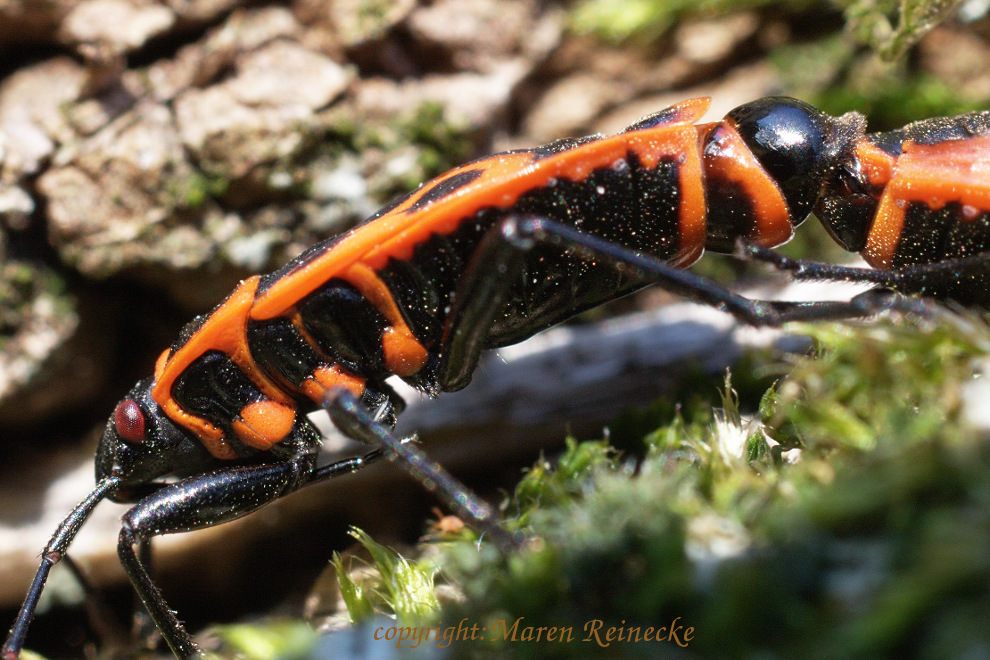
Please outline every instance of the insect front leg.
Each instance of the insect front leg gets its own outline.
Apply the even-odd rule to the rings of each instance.
[[[179,657],[186,658],[198,654],[193,641],[152,580],[140,553],[134,550],[155,536],[196,530],[237,519],[305,485],[355,471],[380,457],[381,451],[377,450],[360,457],[342,460],[320,468],[316,468],[316,453],[301,450],[298,455],[286,461],[253,466],[227,468],[189,478],[163,487],[149,495],[124,514],[118,544],[119,557],[134,587],[172,652]]]
[[[341,388],[329,393],[324,405],[334,423],[346,436],[372,446],[382,448],[387,455],[399,458],[401,466],[429,490],[436,493],[457,515],[469,521],[490,536],[503,548],[515,547],[519,542],[514,536],[498,526],[497,514],[491,506],[481,500],[442,467],[415,447],[410,438],[398,438],[364,409],[348,390]]]
[[[123,515],[118,545],[119,557],[134,587],[171,650],[177,657],[186,658],[196,655],[197,650],[191,638],[152,580],[135,547],[154,536],[195,530],[234,520],[298,488],[313,470],[314,457],[306,456],[292,461],[255,466],[223,469],[183,480],[164,487],[147,496]]]
[[[98,482],[94,491],[75,507],[57,528],[43,551],[41,562],[16,619],[10,629],[0,653],[2,660],[15,660],[19,657],[27,632],[28,627],[33,617],[51,568],[65,556],[69,546],[77,533],[99,503],[118,488],[121,479],[111,476]]]

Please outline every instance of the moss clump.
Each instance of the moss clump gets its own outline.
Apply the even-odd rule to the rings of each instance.
[[[461,620],[477,626],[478,635],[455,644],[455,657],[682,657],[685,652],[700,655],[834,658],[939,657],[976,652],[990,643],[990,632],[981,624],[990,613],[990,449],[981,433],[967,426],[962,401],[990,338],[982,319],[954,319],[934,325],[892,321],[860,326],[820,325],[807,327],[818,347],[815,355],[797,360],[789,374],[765,395],[757,419],[743,418],[728,387],[720,410],[688,422],[679,417],[647,436],[645,457],[636,464],[602,441],[570,442],[554,468],[542,460],[526,476],[505,505],[506,524],[524,531],[531,539],[521,551],[507,554],[473,539],[442,544],[443,576],[458,588],[463,597],[443,604],[432,623],[453,630]]]

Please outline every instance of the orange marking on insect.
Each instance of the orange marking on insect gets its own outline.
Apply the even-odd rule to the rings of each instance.
[[[679,216],[679,234],[678,253],[671,259],[671,263],[678,267],[686,267],[700,259],[704,251],[707,233],[707,213],[703,177],[703,166],[701,152],[697,137],[697,131],[692,131],[691,135],[685,134],[678,162],[679,168],[680,199],[678,212]]]
[[[879,189],[887,185],[893,176],[894,169],[897,159],[894,155],[890,154],[871,143],[866,139],[860,139],[855,146],[855,157],[863,171],[869,184]]]
[[[860,254],[869,265],[879,269],[888,269],[892,266],[894,257],[902,235],[905,216],[905,209],[895,198],[895,191],[892,186],[888,186],[881,199],[868,234],[866,245]]]
[[[392,373],[402,377],[412,376],[422,368],[428,357],[428,352],[412,335],[407,328],[390,327],[383,334],[382,341],[386,367]]]
[[[414,248],[434,234],[446,234],[453,231],[466,219],[487,207],[510,208],[524,193],[549,185],[555,179],[579,180],[595,169],[609,167],[634,152],[646,167],[654,167],[664,157],[683,158],[686,144],[695,142],[696,131],[692,125],[667,123],[660,126],[622,133],[538,159],[529,152],[504,153],[457,168],[426,184],[396,207],[375,221],[356,228],[326,252],[287,274],[258,296],[251,310],[251,319],[262,320],[277,317],[333,277],[341,276],[359,262],[373,270],[384,268],[390,258],[409,259]],[[445,180],[480,168],[484,171],[475,180],[410,212],[421,196]],[[707,104],[703,99],[686,102],[683,116],[695,119]],[[682,217],[682,227],[692,238],[698,231],[696,212]],[[692,246],[687,255],[693,255],[696,250]]]
[[[903,230],[907,208],[912,204],[924,204],[933,210],[942,209],[946,204],[956,202],[962,206],[962,220],[970,221],[990,211],[990,136],[980,136],[928,145],[907,141],[902,145],[902,155],[898,157],[892,176],[884,191],[863,252],[864,259],[871,265],[878,268],[891,268]]]
[[[428,358],[428,352],[416,338],[409,327],[385,283],[366,264],[356,263],[348,270],[345,276],[374,307],[385,316],[390,325],[383,334],[382,344],[386,365],[390,372],[400,376],[411,376],[420,370]]]
[[[302,385],[302,390],[305,395],[315,402],[322,405],[328,392],[334,389],[342,387],[350,391],[354,396],[358,397],[364,392],[366,380],[344,371],[337,365],[319,367]]]
[[[924,203],[934,210],[941,209],[946,203],[955,202],[990,212],[990,135],[986,135],[928,145],[907,141],[902,146],[903,154],[898,158],[892,185],[896,187],[898,199]]]
[[[267,451],[275,444],[284,439],[291,431],[295,421],[296,413],[295,409],[270,400],[262,400],[248,404],[242,409],[232,425],[234,431],[243,443],[260,450]]]
[[[170,394],[174,383],[196,359],[213,350],[226,354],[260,390],[266,397],[289,408],[295,408],[295,402],[257,369],[248,347],[246,331],[248,317],[260,277],[255,276],[241,282],[235,290],[175,352],[167,352],[157,361],[155,382],[152,388],[152,397],[170,419],[197,435],[212,455],[222,459],[237,458],[237,453],[225,438],[223,430],[207,420],[184,411]]]
[[[692,124],[698,121],[710,107],[711,101],[711,97],[698,97],[683,101],[669,107],[663,113],[669,117],[661,125],[663,126],[681,124]]]
[[[721,178],[737,183],[745,192],[747,200],[752,204],[756,222],[747,240],[762,247],[774,247],[786,242],[793,236],[794,225],[783,195],[775,180],[769,175],[734,127],[722,122],[714,125],[709,136],[708,146],[703,155],[705,171],[708,176],[716,173]]]

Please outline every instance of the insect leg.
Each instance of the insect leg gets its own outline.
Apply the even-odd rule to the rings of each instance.
[[[739,244],[737,254],[742,258],[766,263],[798,280],[825,280],[869,283],[891,288],[906,293],[936,293],[944,289],[959,289],[967,278],[985,278],[990,272],[990,254],[984,253],[920,264],[914,264],[895,269],[885,270],[870,268],[836,265],[789,258],[768,249],[747,244]]]
[[[608,265],[617,270],[630,273],[681,297],[711,306],[726,312],[745,323],[756,326],[777,326],[794,321],[816,321],[866,317],[897,306],[898,294],[883,290],[870,290],[847,301],[822,301],[800,302],[756,300],[737,294],[706,278],[630,249],[620,244],[580,232],[569,226],[544,218],[531,218],[520,222],[517,227],[519,238],[557,246],[580,257]]]
[[[748,324],[777,326],[788,321],[838,319],[868,316],[893,307],[909,308],[912,312],[921,302],[904,300],[887,291],[870,291],[849,301],[785,302],[752,300],[734,293],[712,281],[669,264],[546,218],[509,216],[490,231],[483,241],[455,294],[437,380],[442,390],[449,391],[462,388],[467,384],[485,346],[490,326],[501,308],[504,296],[525,264],[526,255],[536,244],[551,244],[591,260],[601,261],[616,269],[634,272],[678,295],[722,309]],[[852,279],[843,268],[820,264],[820,268],[806,278]],[[897,276],[880,271],[866,270],[874,279],[864,280],[891,287]],[[763,249],[755,258],[765,260],[779,257],[776,253]]]
[[[319,481],[354,472],[382,457],[384,453],[382,449],[376,449],[362,456],[340,460],[317,469],[313,473],[312,480],[308,483],[313,483]]]
[[[161,639],[161,634],[147,609],[143,605],[136,591],[133,596],[133,613],[131,641],[136,647],[154,651]],[[152,573],[153,563],[153,556],[151,540],[149,536],[139,541],[137,551],[139,560],[146,569],[148,573]]]
[[[478,498],[437,463],[424,454],[406,439],[398,438],[369,414],[347,390],[340,388],[329,394],[324,404],[334,423],[347,436],[372,446],[382,447],[387,455],[398,457],[402,466],[431,492],[435,492],[457,515],[468,520],[494,538],[497,543],[505,548],[515,547],[518,543],[517,539],[497,525],[497,515],[492,507]]]
[[[96,487],[59,525],[42,554],[42,560],[16,619],[9,632],[0,654],[3,660],[15,660],[20,654],[29,625],[32,619],[51,568],[62,559],[75,536],[95,507],[100,502],[118,487],[120,480],[116,477],[108,477],[98,482]]]
[[[898,271],[839,265],[795,259],[782,255],[773,250],[741,241],[737,244],[736,255],[741,259],[765,263],[777,270],[788,273],[793,278],[799,280],[816,280],[861,282],[890,287],[896,285],[899,278]]]
[[[154,536],[191,531],[237,519],[305,485],[354,471],[379,457],[381,451],[374,451],[362,457],[347,459],[316,469],[314,454],[304,453],[289,461],[246,467],[229,468],[189,478],[166,486],[149,495],[124,514],[118,545],[120,559],[134,587],[171,650],[176,656],[184,658],[196,655],[197,650],[191,638],[152,580],[140,553],[134,550]]]
[[[198,652],[191,638],[154,583],[134,546],[154,536],[203,528],[238,518],[299,487],[304,473],[312,470],[311,459],[308,466],[302,461],[226,469],[194,477],[166,486],[146,497],[123,515],[118,545],[119,557],[134,587],[173,653],[182,658],[194,656]]]
[[[490,326],[502,304],[503,298],[514,280],[513,274],[519,271],[523,265],[526,253],[533,247],[533,241],[521,238],[518,234],[518,217],[511,216],[490,230],[482,241],[454,295],[454,305],[448,316],[450,320],[445,332],[445,342],[438,373],[438,382],[442,391],[454,391],[464,388],[470,381],[484,347]]]

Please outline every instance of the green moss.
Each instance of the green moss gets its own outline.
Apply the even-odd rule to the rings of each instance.
[[[949,17],[959,4],[961,0],[844,0],[843,4],[849,32],[853,34],[858,41],[870,45],[884,60],[891,61],[899,59],[929,31],[939,23]]]
[[[421,183],[445,172],[464,160],[469,156],[473,148],[464,125],[446,119],[443,107],[435,102],[425,102],[418,107],[415,112],[396,121],[392,128],[395,134],[396,145],[411,145],[416,151],[415,161],[416,166],[399,176],[396,182],[398,189],[396,193],[414,189]]]
[[[930,75],[924,74],[901,75],[895,72],[888,73],[847,84],[838,84],[822,90],[811,98],[812,102],[828,113],[838,114],[855,108],[868,116],[870,131],[891,130],[902,126],[921,117],[949,116],[984,109],[987,99],[962,95],[958,88],[947,84]]]
[[[0,349],[4,349],[11,336],[19,332],[36,312],[34,308],[39,299],[45,299],[52,306],[44,312],[54,319],[62,319],[75,316],[75,299],[68,294],[65,279],[55,271],[37,262],[18,260],[9,260],[0,265]]]
[[[570,23],[573,30],[583,34],[590,33],[607,42],[620,42],[635,36],[646,39],[655,38],[671,27],[679,14],[686,11],[687,3],[674,2],[664,3],[653,0],[622,0],[618,1],[598,0],[585,0],[574,6],[571,12]]]
[[[19,656],[21,660],[45,660],[45,657],[40,654],[34,652],[30,650],[25,649],[20,652],[20,656]]]
[[[374,159],[401,164],[395,167],[380,167],[368,174],[367,179],[370,192],[378,201],[383,202],[414,189],[420,184],[448,170],[467,159],[473,152],[474,146],[470,138],[470,126],[448,118],[442,105],[428,100],[408,113],[403,114],[386,123],[369,122],[345,109],[338,112],[333,119],[332,128],[323,147],[330,159],[335,162],[346,155],[365,159],[374,153]]]
[[[317,636],[316,632],[306,622],[295,620],[276,620],[258,624],[242,624],[218,626],[211,627],[211,633],[222,641],[224,651],[220,654],[207,654],[208,658],[236,657],[241,660],[268,660],[272,658],[287,660],[307,658]]]
[[[399,4],[393,0],[364,0],[363,2],[338,9],[340,20],[337,29],[342,30],[341,38],[347,43],[351,44],[364,42],[382,38],[386,31],[392,27],[393,21],[388,19]]]
[[[847,11],[848,30],[842,34],[833,33],[809,41],[786,44],[770,54],[770,59],[791,94],[801,97],[826,112],[838,115],[853,109],[868,115],[870,131],[892,130],[919,118],[960,114],[985,108],[988,98],[961,90],[958,83],[949,83],[922,71],[906,58],[903,45],[891,51],[875,37],[871,40],[863,35],[860,42],[848,35],[860,31],[861,21],[888,21],[875,2],[849,3]],[[925,25],[924,32],[934,27],[935,22]],[[916,32],[910,39],[920,38],[922,32]],[[862,48],[861,43],[866,43],[871,49]],[[943,4],[935,2],[916,5]]]
[[[846,325],[815,325],[801,328],[815,339],[819,347],[817,359],[799,361],[779,389],[780,394],[775,410],[765,419],[780,441],[815,448],[823,457],[830,448],[867,450],[894,444],[899,447],[913,440],[941,437],[948,441],[960,441],[970,432],[960,423],[962,387],[971,379],[973,360],[985,351],[986,329],[981,320],[967,321],[954,319],[922,331],[908,324]]]
[[[373,568],[360,578],[355,577],[353,561],[345,565],[344,559],[335,552],[333,560],[342,597],[351,621],[357,623],[367,620],[376,613],[386,612],[405,625],[419,625],[428,623],[434,619],[439,605],[434,589],[434,583],[437,567],[432,560],[414,561],[403,558],[393,550],[376,542],[360,529],[353,528],[350,533],[370,554],[373,563],[368,568]]]
[[[220,197],[225,193],[231,183],[223,177],[204,174],[193,175],[184,181],[172,181],[170,191],[172,197],[175,201],[175,205],[180,208],[199,209],[208,199]]]
[[[941,323],[880,322],[866,325],[817,325],[804,328],[816,341],[816,354],[795,361],[788,375],[762,397],[759,423],[747,422],[727,381],[720,410],[686,421],[680,414],[646,437],[646,456],[635,465],[603,441],[570,442],[554,468],[543,459],[527,473],[504,508],[507,524],[526,531],[531,541],[519,552],[505,554],[475,540],[444,544],[444,576],[458,587],[464,599],[445,604],[433,620],[478,623],[488,634],[456,646],[455,657],[662,657],[679,653],[681,642],[695,655],[833,658],[940,657],[976,652],[990,642],[983,621],[990,611],[990,449],[963,421],[960,392],[972,379],[974,362],[984,358],[990,333],[981,318],[951,318]],[[667,641],[601,641],[610,625],[630,636],[634,627],[667,626]],[[549,629],[572,631],[572,642],[545,641]]]

